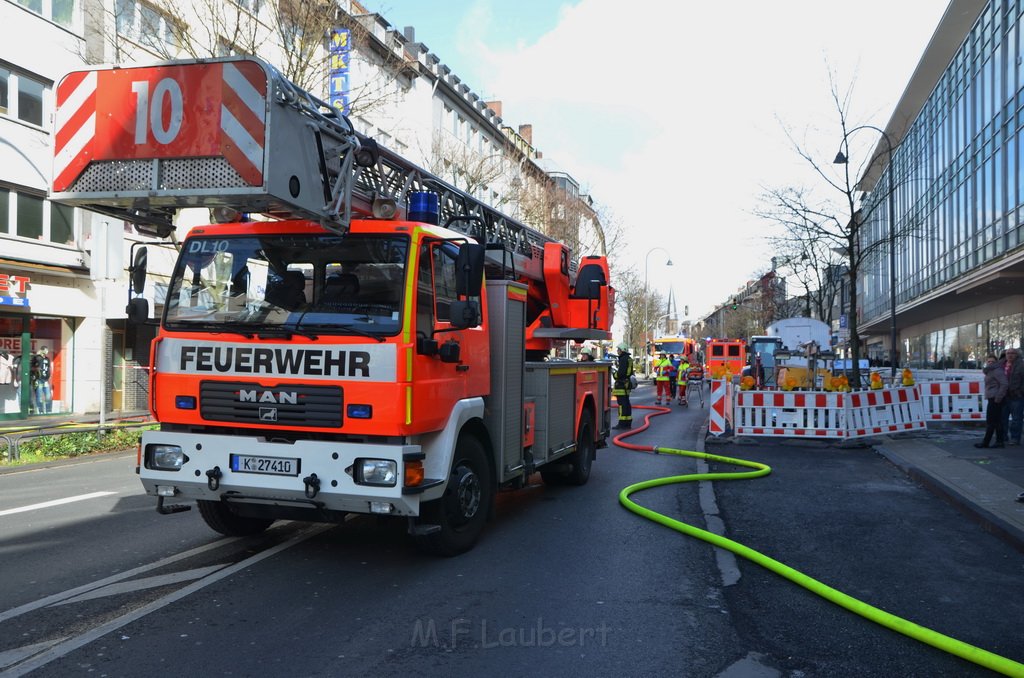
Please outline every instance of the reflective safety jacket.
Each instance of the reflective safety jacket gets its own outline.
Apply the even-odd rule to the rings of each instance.
[[[671,372],[674,369],[670,360],[666,358],[666,359],[657,362],[654,368],[656,376],[656,381],[669,381]]]

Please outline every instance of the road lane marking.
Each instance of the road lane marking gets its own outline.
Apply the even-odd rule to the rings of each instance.
[[[0,511],[0,517],[8,515],[67,504],[116,494],[116,492],[108,491],[100,491],[91,493],[64,498]]]
[[[228,563],[215,565],[178,572],[115,583],[57,602],[49,607],[53,607],[105,597],[194,580],[207,576],[229,565]]]
[[[65,640],[67,638],[58,638],[2,652],[0,652],[0,670],[1,670],[24,659],[47,649]]]
[[[6,670],[4,674],[5,678],[17,678],[59,659],[107,634],[142,618],[221,580],[276,554],[301,543],[335,526],[331,524],[317,524],[303,530],[282,543],[222,569],[120,617],[115,618],[82,634],[55,645],[31,658]]]
[[[228,545],[241,539],[240,537],[224,537],[212,542],[165,558],[146,565],[141,566],[86,584],[27,603],[0,613],[0,623],[47,606],[53,605],[68,598],[109,585],[164,566]]]

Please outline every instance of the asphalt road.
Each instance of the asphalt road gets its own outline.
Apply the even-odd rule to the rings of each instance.
[[[627,512],[616,501],[621,487],[649,478],[695,471],[698,461],[611,448],[600,450],[591,480],[585,487],[547,487],[540,483],[500,496],[497,516],[474,551],[451,560],[421,556],[406,539],[403,523],[360,517],[336,527],[281,523],[259,538],[223,539],[209,530],[195,512],[160,517],[138,485],[132,456],[0,477],[0,672],[46,676],[124,676],[180,674],[251,676],[547,675],[554,676],[991,676],[987,671],[863,620],[746,561],[732,564],[712,547]],[[710,500],[733,537],[868,602],[1019,661],[1024,659],[1024,557],[977,527],[867,449],[847,449],[818,445],[771,444],[708,449],[717,454],[759,459],[773,466],[773,475],[753,481],[674,485],[634,495],[643,505],[703,527]],[[676,409],[630,441],[693,449],[707,409]],[[27,510],[23,507],[71,497],[77,501]],[[634,401],[650,401],[650,389],[643,387]]]

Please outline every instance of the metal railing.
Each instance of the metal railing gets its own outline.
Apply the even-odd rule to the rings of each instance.
[[[53,425],[28,426],[24,428],[0,432],[0,438],[6,445],[4,456],[8,463],[16,461],[20,458],[19,446],[23,440],[45,436],[73,433],[108,431],[114,429],[150,426],[157,423],[153,418],[140,421],[118,421],[102,423],[82,422],[71,422]]]

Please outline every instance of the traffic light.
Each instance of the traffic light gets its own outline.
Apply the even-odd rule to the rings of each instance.
[[[739,303],[738,301],[734,296],[731,301],[731,307],[730,305],[731,310],[737,310],[739,307]]]

